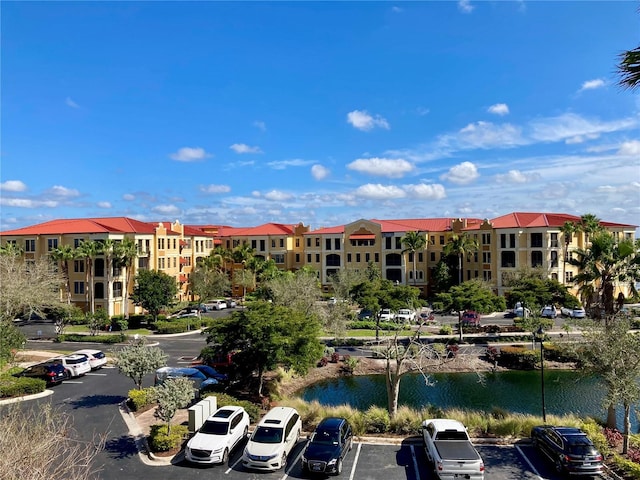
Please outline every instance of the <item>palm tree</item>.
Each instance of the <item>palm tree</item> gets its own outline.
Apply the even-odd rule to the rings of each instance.
[[[593,214],[583,214],[580,219],[580,223],[578,226],[579,230],[585,233],[589,236],[599,231],[604,230],[600,223],[600,219]]]
[[[611,233],[604,230],[594,232],[589,247],[576,250],[576,259],[570,259],[569,263],[578,267],[580,272],[574,278],[574,282],[580,285],[579,289],[584,299],[586,293],[593,292],[598,308],[596,312],[598,315],[602,309],[608,318],[615,313],[615,306],[614,291],[617,284],[628,283],[632,292],[634,289],[634,283],[640,269],[640,250],[636,242],[629,240],[618,241]],[[591,303],[587,297],[587,304]]]
[[[564,245],[564,250],[563,273],[563,285],[566,281],[566,266],[568,258],[568,247],[572,240],[573,234],[577,232],[577,226],[574,222],[566,221],[561,228],[561,231],[563,235]]]
[[[50,255],[52,259],[61,265],[62,273],[65,284],[67,303],[69,306],[71,303],[71,292],[69,270],[69,261],[76,258],[77,254],[74,248],[69,245],[63,245],[51,251]]]
[[[417,279],[416,258],[417,253],[419,250],[423,250],[426,245],[426,236],[421,234],[416,231],[409,231],[402,237],[401,242],[404,247],[401,253],[405,253],[408,252],[412,254],[413,262],[413,281],[415,287]]]
[[[111,286],[113,278],[113,270],[112,265],[114,261],[115,251],[117,244],[111,239],[107,239],[101,242],[100,249],[100,253],[105,256],[105,265],[107,273],[107,283],[106,298],[110,304],[111,298]],[[109,311],[108,307],[107,309],[108,313]]]
[[[95,299],[93,293],[94,271],[93,267],[94,263],[94,259],[98,256],[101,250],[101,245],[95,241],[91,240],[89,241],[83,241],[78,247],[78,251],[79,257],[85,260],[86,289],[85,290],[86,300],[90,313],[95,313]]]
[[[128,296],[133,270],[134,261],[138,254],[138,249],[134,240],[130,238],[124,238],[123,241],[117,244],[115,253],[116,259],[120,266],[125,267],[125,284],[123,288],[123,308],[125,319],[129,319]]]
[[[617,67],[618,72],[620,76],[619,83],[620,86],[634,90],[640,85],[640,46],[632,50],[624,52],[620,55],[620,62]]]
[[[448,256],[455,255],[458,259],[458,284],[462,284],[462,260],[464,256],[470,253],[477,252],[479,249],[479,242],[465,233],[461,234],[462,235],[453,234],[444,248],[444,253]]]

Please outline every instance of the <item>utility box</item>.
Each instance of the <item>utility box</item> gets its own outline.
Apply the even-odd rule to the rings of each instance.
[[[201,427],[208,415],[203,415],[204,406],[200,401],[193,406],[188,408],[188,424],[189,432],[194,433]]]
[[[209,416],[213,414],[217,409],[217,396],[209,396],[202,399],[199,403],[203,403],[203,410],[205,417],[205,419]]]

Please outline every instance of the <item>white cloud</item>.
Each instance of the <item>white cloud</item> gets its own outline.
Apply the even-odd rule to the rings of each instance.
[[[420,116],[424,116],[430,113],[430,109],[423,107],[419,107],[416,109],[416,113]]]
[[[490,122],[479,121],[468,125],[460,130],[457,135],[453,140],[461,149],[470,149],[480,148],[484,149],[498,147],[502,147],[521,145],[525,143],[522,133],[520,128],[508,123],[497,125]],[[444,137],[445,142],[450,139]]]
[[[563,141],[567,139],[572,139],[580,136],[595,135],[633,128],[638,125],[638,120],[631,118],[607,122],[605,121],[591,120],[572,113],[568,113],[555,117],[549,117],[531,121],[529,125],[531,130],[530,136],[533,141],[550,142]]]
[[[75,109],[79,109],[80,107],[78,104],[69,97],[68,96],[65,100],[66,105],[70,107]]]
[[[324,166],[319,164],[316,164],[311,167],[311,173],[313,177],[317,180],[322,180],[326,178],[330,173],[330,170],[325,167]]]
[[[232,144],[229,148],[239,154],[254,153],[262,153],[262,150],[258,147],[256,146],[252,147],[248,145],[244,144]]]
[[[347,114],[347,120],[353,127],[363,131],[369,131],[377,127],[389,130],[390,126],[386,119],[385,119],[379,115],[372,116],[366,111],[355,110]]]
[[[122,197],[125,201],[132,201],[136,199],[135,195],[131,194],[123,194]]]
[[[152,208],[151,210],[156,213],[164,215],[173,215],[178,214],[182,211],[177,206],[170,204],[168,205],[158,205]]]
[[[289,167],[297,167],[306,166],[314,162],[310,160],[296,159],[292,159],[288,160],[285,160],[268,162],[268,166],[276,170],[283,170]]]
[[[502,116],[509,114],[509,108],[507,104],[503,103],[498,103],[493,105],[488,108],[488,112],[494,114]]]
[[[375,158],[357,159],[347,165],[349,169],[370,175],[383,176],[391,178],[399,178],[414,170],[414,165],[403,159],[395,159],[381,158],[373,157]]]
[[[636,158],[640,158],[640,140],[633,140],[622,143],[617,153],[620,155],[629,156],[635,156]]]
[[[420,183],[422,184],[408,185],[404,187],[409,197],[412,198],[434,200],[438,200],[446,197],[446,191],[443,185],[439,184],[428,184]]]
[[[397,6],[393,6],[391,9],[392,12],[396,13],[400,13],[404,11],[403,9]]]
[[[471,5],[470,0],[459,0],[458,3],[458,9],[463,13],[467,13],[465,14],[471,13],[474,9],[475,7]]]
[[[447,173],[442,175],[441,179],[450,181],[450,182],[458,184],[467,184],[479,177],[479,175],[476,166],[472,163],[467,161],[460,164],[451,167]]]
[[[79,191],[75,189],[71,189],[61,186],[57,185],[50,188],[47,192],[53,195],[61,197],[76,197],[80,195]]]
[[[9,180],[4,182],[0,183],[0,191],[15,192],[21,192],[26,190],[27,186],[22,181],[16,180]]]
[[[213,156],[206,152],[203,148],[197,147],[194,148],[190,147],[182,147],[177,152],[170,154],[170,158],[177,161],[186,162],[198,161]]]
[[[565,141],[566,144],[578,144],[583,143],[586,141],[595,139],[599,138],[600,135],[596,133],[590,133],[582,135],[577,135],[573,137],[567,138]]]
[[[112,204],[108,201],[101,201],[97,203],[97,205],[99,208],[108,209],[112,208]]]
[[[591,90],[604,87],[606,84],[604,80],[602,79],[592,79],[594,80],[589,80],[584,82],[578,92],[582,92],[586,90]]]
[[[4,197],[0,197],[0,205],[11,207],[26,208],[37,208],[46,207],[53,208],[58,206],[59,202],[50,200],[46,201],[33,200],[29,199],[8,198]]]
[[[211,185],[206,185],[200,186],[200,191],[204,193],[211,194],[227,193],[231,191],[231,187],[227,185],[223,185],[209,184]]]
[[[520,183],[526,183],[529,179],[526,174],[518,170],[511,170],[505,174],[499,174],[495,175],[495,178],[498,183],[505,183],[509,184]]]
[[[270,201],[274,201],[283,202],[287,201],[294,197],[291,196],[293,195],[277,190],[273,190],[264,194],[264,198]]]
[[[380,184],[368,184],[358,187],[353,194],[358,197],[377,200],[388,200],[406,197],[406,192],[399,187],[392,185],[385,186]]]
[[[253,122],[253,126],[254,126],[263,132],[264,132],[267,130],[265,122],[261,121],[255,121]]]

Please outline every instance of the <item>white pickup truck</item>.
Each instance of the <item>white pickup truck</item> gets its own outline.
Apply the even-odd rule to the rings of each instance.
[[[438,479],[443,480],[463,479],[476,480],[484,480],[484,464],[480,456],[472,444],[465,426],[457,420],[445,419],[430,419],[424,421],[422,425],[422,436],[427,457],[432,464]]]

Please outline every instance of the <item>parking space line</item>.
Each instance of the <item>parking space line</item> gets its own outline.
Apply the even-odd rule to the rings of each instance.
[[[539,473],[535,467],[524,453],[520,447],[521,446],[515,445],[516,450],[518,451],[521,456],[525,461],[537,477],[537,480],[547,480],[542,477],[541,477]]]
[[[353,480],[355,477],[355,473],[358,460],[362,445],[362,443],[358,443],[357,449],[355,454],[354,457],[354,461],[349,478],[349,480]]]
[[[86,376],[107,376],[107,374],[101,373],[87,373]]]
[[[289,468],[289,472],[293,466],[297,464],[303,454],[304,448],[300,450],[300,451],[292,463],[287,458],[287,465]],[[283,477],[281,477],[281,480],[285,480],[289,477],[285,470],[285,473]]]
[[[228,469],[223,473],[226,475],[227,475],[231,472],[235,470],[234,469],[242,460],[243,456],[241,455],[238,459],[237,461],[232,464],[230,464]]]
[[[420,478],[419,470],[418,465],[417,458],[414,445],[410,445],[411,456],[413,461],[415,476],[415,478],[419,480]]]
[[[80,381],[66,380],[64,380],[63,383],[66,384],[81,384],[84,382]]]

